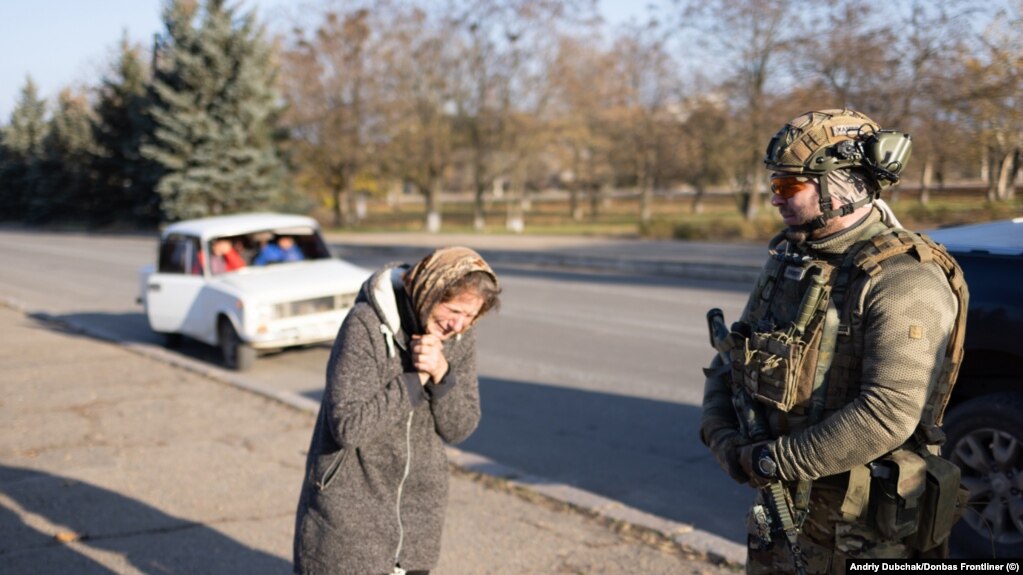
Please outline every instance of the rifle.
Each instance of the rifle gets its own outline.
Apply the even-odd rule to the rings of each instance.
[[[752,514],[756,531],[754,535],[765,549],[773,543],[772,535],[776,533],[784,534],[798,575],[805,575],[806,571],[802,552],[798,542],[798,537],[801,521],[796,521],[791,495],[781,480],[777,478],[759,489],[763,504],[753,505]],[[763,411],[763,405],[752,399],[746,389],[731,377],[732,403],[737,415],[741,434],[751,443],[770,440],[766,416]],[[715,348],[726,365],[731,364],[729,335],[730,331],[725,325],[723,311],[713,307],[706,315],[711,346]]]

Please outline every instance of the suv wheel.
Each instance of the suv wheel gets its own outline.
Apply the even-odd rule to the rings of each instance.
[[[1023,417],[1023,395],[1012,393],[1001,393],[975,398],[951,409],[943,427],[948,438],[943,448],[944,456],[961,468],[963,485],[970,491],[970,498],[962,519],[954,529],[953,544],[962,547],[967,556],[996,557],[1023,557]]]
[[[219,341],[225,367],[239,371],[244,371],[249,369],[254,365],[257,354],[255,349],[241,340],[230,321],[222,318],[219,325]]]

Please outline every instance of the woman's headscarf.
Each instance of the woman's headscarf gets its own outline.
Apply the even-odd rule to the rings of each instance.
[[[440,303],[448,287],[472,272],[483,271],[493,278],[495,285],[498,285],[496,274],[479,254],[470,248],[462,247],[447,247],[438,249],[424,258],[404,275],[404,286],[411,298],[414,309],[421,326],[426,326],[429,315],[435,306]]]

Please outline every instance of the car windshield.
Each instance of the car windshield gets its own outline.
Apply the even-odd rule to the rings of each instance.
[[[250,267],[261,267],[330,258],[330,253],[321,237],[316,230],[306,227],[296,227],[259,231],[236,235],[212,238],[208,243],[208,250],[211,257],[209,270],[214,274],[227,273]]]

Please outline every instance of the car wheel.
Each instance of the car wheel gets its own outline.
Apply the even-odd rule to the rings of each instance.
[[[951,409],[943,426],[948,439],[943,448],[944,456],[959,466],[962,472],[962,483],[970,492],[970,498],[962,519],[953,530],[952,544],[969,556],[990,557],[1023,557],[1023,416],[1023,395],[1012,393],[1002,393],[975,398]]]
[[[225,367],[239,371],[249,370],[254,364],[256,359],[256,350],[241,340],[229,319],[221,319],[219,326],[219,342]]]

